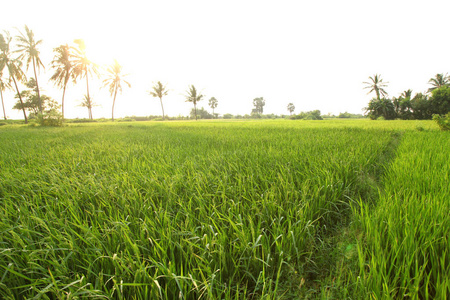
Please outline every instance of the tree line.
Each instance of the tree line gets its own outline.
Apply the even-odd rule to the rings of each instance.
[[[413,97],[413,91],[409,89],[401,93],[399,97],[388,98],[388,94],[385,89],[387,86],[388,82],[384,82],[380,75],[376,74],[369,77],[369,81],[362,83],[365,84],[364,89],[369,89],[368,94],[375,93],[375,97],[371,99],[368,105],[365,109],[367,116],[372,119],[382,118],[388,120],[398,119],[409,120],[417,119],[420,120],[433,118],[433,114],[443,116],[450,112],[450,76],[442,74],[436,74],[435,78],[431,78],[428,82],[431,86],[426,93],[416,93]]]
[[[13,38],[9,32],[0,33],[0,93],[4,117],[6,121],[6,113],[4,104],[3,93],[7,88],[17,92],[15,96],[18,100],[13,108],[23,111],[25,123],[28,123],[28,117],[54,118],[55,117],[64,120],[64,113],[65,109],[64,102],[69,82],[76,84],[82,79],[86,81],[86,93],[80,105],[87,108],[89,120],[93,120],[92,108],[96,105],[90,95],[89,80],[94,77],[100,78],[100,66],[89,59],[86,53],[86,45],[82,39],[75,39],[72,45],[66,44],[54,48],[54,58],[51,62],[50,67],[54,72],[50,79],[56,86],[62,90],[61,105],[49,97],[41,94],[41,90],[39,86],[38,73],[45,66],[41,60],[39,48],[44,41],[36,39],[32,30],[25,25],[23,32],[19,30],[17,35]],[[112,64],[106,68],[102,87],[109,89],[112,100],[111,116],[114,122],[114,108],[117,95],[122,93],[123,86],[132,87],[127,80],[122,67],[116,59]],[[147,94],[160,100],[163,121],[165,118],[163,97],[168,95],[168,87],[159,81],[151,87]],[[185,95],[186,101],[194,104],[195,117],[197,120],[197,103],[205,97],[192,84]],[[218,105],[218,100],[213,96],[208,103],[213,111]],[[31,64],[34,77],[27,78],[26,72],[29,70]],[[18,83],[23,83],[28,90],[20,90]]]

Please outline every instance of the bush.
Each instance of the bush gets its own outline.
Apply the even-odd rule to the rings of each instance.
[[[232,119],[233,115],[229,113],[227,113],[223,115],[223,119]]]
[[[86,118],[81,119],[75,118],[77,119],[74,119],[66,122],[71,123],[86,123],[97,122],[97,120],[86,119]]]
[[[445,131],[449,131],[450,129],[450,113],[448,113],[444,116],[441,116],[437,114],[433,115],[433,119],[437,124],[440,128],[441,130]]]
[[[304,112],[300,112],[299,114],[290,116],[292,117],[289,118],[295,120],[301,119],[308,120],[323,120],[322,116],[320,114],[320,110],[313,110],[315,111]]]
[[[63,121],[62,114],[56,109],[51,109],[47,110],[42,113],[37,115],[37,120],[40,125],[43,126],[61,127],[63,125]]]
[[[124,118],[116,120],[119,122],[130,122],[135,121],[135,120],[129,117],[126,117]]]

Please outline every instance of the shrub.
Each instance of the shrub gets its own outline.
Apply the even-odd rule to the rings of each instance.
[[[37,114],[37,119],[38,123],[42,126],[46,126],[59,127],[63,125],[63,121],[62,114],[56,109],[52,108],[43,112],[42,114]]]
[[[433,115],[433,119],[437,124],[440,128],[441,130],[446,131],[450,130],[450,113],[448,113],[444,116],[441,116],[437,114]]]

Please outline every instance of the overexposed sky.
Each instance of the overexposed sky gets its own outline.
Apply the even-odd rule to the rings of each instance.
[[[122,65],[132,88],[125,88],[116,100],[115,117],[135,115],[140,116],[161,114],[159,99],[150,97],[147,92],[155,81],[166,83],[171,92],[163,99],[166,113],[171,116],[188,115],[193,104],[185,102],[185,93],[192,83],[206,96],[199,106],[210,110],[207,103],[212,96],[219,100],[216,113],[249,114],[252,108],[252,99],[263,96],[266,101],[264,113],[288,114],[286,107],[289,102],[294,103],[297,112],[318,109],[324,114],[346,112],[361,113],[371,98],[361,83],[377,72],[389,84],[386,90],[390,96],[397,96],[407,89],[424,93],[429,87],[428,80],[437,74],[450,72],[450,41],[448,37],[450,0],[411,1],[393,0],[367,1],[363,0],[285,1],[233,1],[196,0],[184,1],[114,1],[92,0],[88,1],[8,0],[1,4],[0,30],[9,30],[12,36],[18,35],[17,28],[23,32],[25,23],[34,32],[36,39],[42,39],[41,58],[47,68],[37,76],[44,93],[61,102],[61,93],[48,79],[51,75],[50,63],[53,58],[53,48],[80,38],[85,40],[88,54],[93,61],[104,65],[112,63],[114,57]],[[66,97],[66,117],[88,117],[87,109],[77,106],[85,93],[85,80],[81,80],[75,85],[69,85]],[[111,117],[112,100],[107,89],[99,90],[101,79],[92,83],[90,91],[99,106],[93,109],[93,117]],[[12,91],[5,94],[6,114],[13,118],[21,118],[21,112],[12,110],[15,101]],[[30,67],[26,75],[34,76]]]

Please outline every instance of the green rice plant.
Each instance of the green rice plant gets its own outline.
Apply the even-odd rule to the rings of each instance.
[[[449,207],[450,187],[448,180],[450,175],[449,154],[449,141],[445,133],[435,132],[408,132],[404,137],[398,149],[397,156],[385,173],[383,180],[383,187],[379,193],[379,200],[375,207],[363,204],[360,216],[361,225],[364,231],[364,237],[359,246],[360,271],[358,275],[358,285],[359,297],[386,299],[408,298],[413,299],[446,299],[450,294],[450,269],[448,229],[450,225]]]
[[[295,298],[315,294],[324,288],[318,284],[329,271],[321,268],[328,263],[322,252],[328,234],[343,224],[350,211],[349,200],[366,195],[365,174],[374,171],[394,138],[393,128],[414,129],[416,124],[381,121],[376,124],[355,120],[292,123],[287,120],[268,120],[264,121],[202,122],[134,122],[130,124],[76,124],[61,128],[37,128],[5,126],[0,129],[0,200],[2,204],[0,208],[0,295],[4,298],[75,298],[85,297],[115,299],[252,299]],[[357,245],[358,251],[366,253],[364,247]],[[432,123],[424,123],[424,127],[434,128]]]

